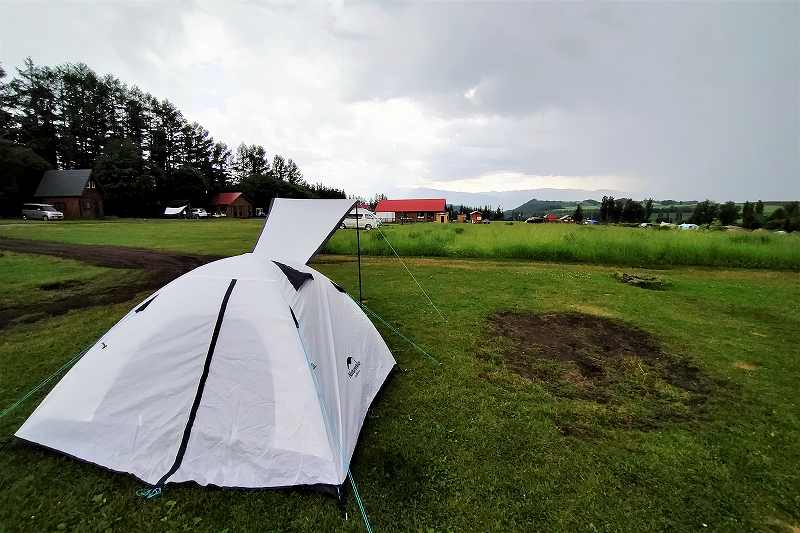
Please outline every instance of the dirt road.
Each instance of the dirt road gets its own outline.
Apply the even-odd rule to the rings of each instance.
[[[84,286],[51,284],[40,288],[53,291],[53,300],[45,306],[38,304],[30,305],[4,306],[0,303],[0,329],[13,322],[31,322],[49,316],[62,314],[70,310],[100,305],[110,305],[130,300],[140,293],[155,290],[186,272],[206,263],[219,259],[219,257],[161,252],[152,250],[100,245],[81,245],[29,240],[0,238],[0,250],[21,253],[46,255],[75,260],[103,267],[126,269],[141,269],[147,274],[134,283],[126,281],[120,284],[99,288],[90,284]]]

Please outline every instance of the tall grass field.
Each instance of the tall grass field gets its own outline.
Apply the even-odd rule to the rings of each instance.
[[[630,266],[714,266],[794,270],[800,270],[800,235],[760,232],[696,230],[692,231],[668,230],[605,226],[584,226],[560,224],[534,224],[494,222],[487,225],[455,224],[421,224],[398,226],[383,226],[378,230],[360,232],[361,253],[367,255],[393,255],[390,245],[402,256],[513,259],[561,262],[573,262]],[[356,249],[356,232],[352,230],[339,230],[325,248],[327,253],[352,254]]]
[[[507,259],[650,267],[687,266],[735,267],[800,271],[800,233],[776,234],[765,231],[682,231],[609,226],[583,226],[568,224],[535,224],[494,222],[488,225],[446,224],[385,225],[378,230],[360,232],[362,254],[378,256],[393,255],[389,242],[402,256]],[[251,251],[263,225],[263,219],[193,220],[121,219],[101,221],[72,221],[55,223],[25,222],[11,220],[0,222],[0,238],[32,239],[80,244],[107,244],[223,256],[234,255]],[[323,252],[348,255],[356,253],[356,230],[338,230]]]

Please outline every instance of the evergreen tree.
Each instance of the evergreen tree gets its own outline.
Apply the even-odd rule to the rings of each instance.
[[[750,201],[744,203],[742,210],[742,227],[748,229],[753,229],[755,224],[756,216],[754,206]]]
[[[134,143],[128,140],[120,140],[116,139],[107,144],[103,152],[94,165],[93,176],[104,194],[105,209],[121,216],[129,216],[139,214],[151,207],[154,189],[154,179],[143,171],[143,163],[137,148]]]
[[[578,204],[577,204],[576,208],[573,214],[573,218],[576,223],[582,223],[584,220],[584,215],[582,207],[580,203]]]
[[[652,216],[654,208],[653,206],[654,200],[652,197],[647,199],[644,205],[644,221],[649,222]]]
[[[276,172],[271,168],[266,152],[262,146],[241,144],[233,156],[227,145],[214,140],[210,133],[198,123],[188,121],[169,100],[160,100],[136,87],[129,87],[112,75],[99,76],[85,64],[65,64],[54,68],[37,66],[29,58],[13,80],[5,81],[5,70],[0,66],[0,138],[3,142],[0,157],[8,161],[2,170],[19,167],[41,169],[41,163],[54,168],[95,168],[107,196],[107,212],[117,214],[143,214],[152,205],[178,199],[189,200],[202,205],[214,193],[226,190],[254,175],[287,182],[285,188],[269,186],[270,191],[295,197],[345,197],[344,191],[319,184],[309,186],[300,168],[293,160],[275,154]],[[20,193],[0,196],[0,200],[18,202]],[[4,190],[17,190],[17,185],[4,183]]]

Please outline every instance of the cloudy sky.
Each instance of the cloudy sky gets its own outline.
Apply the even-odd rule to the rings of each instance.
[[[0,0],[0,60],[10,71],[28,56],[41,65],[83,61],[100,73],[109,72],[179,106],[190,120],[197,120],[227,144],[257,143],[296,160],[306,175],[361,195],[414,186],[473,192],[539,188],[612,189],[659,198],[770,199],[800,198],[800,3],[651,4],[435,3],[400,4],[255,2],[173,2],[166,6],[148,2],[62,3]]]

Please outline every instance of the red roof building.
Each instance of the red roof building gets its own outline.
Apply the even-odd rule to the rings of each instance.
[[[554,214],[553,213],[549,213],[544,217],[544,221],[549,223],[556,222],[560,222],[559,218]]]
[[[211,203],[212,208],[215,213],[224,214],[229,217],[245,218],[253,216],[253,204],[240,192],[223,192],[215,195]]]
[[[441,213],[446,211],[446,199],[412,199],[390,200],[381,200],[375,208],[376,216],[381,219],[386,221],[407,222],[433,222],[437,213]]]

